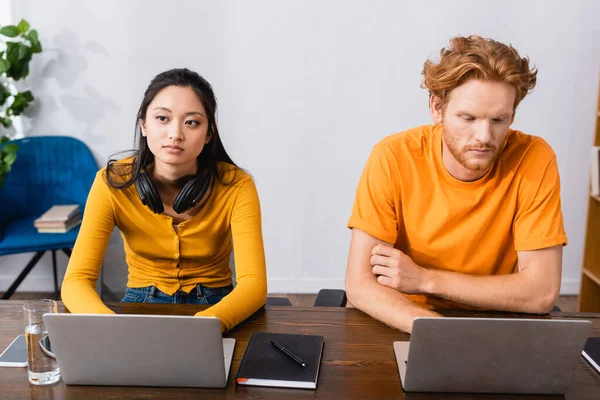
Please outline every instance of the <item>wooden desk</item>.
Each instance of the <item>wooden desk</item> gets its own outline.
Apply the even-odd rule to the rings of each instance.
[[[409,335],[388,327],[353,308],[326,308],[268,307],[259,311],[247,321],[225,335],[237,339],[228,386],[224,389],[159,388],[134,387],[68,386],[62,382],[50,387],[36,387],[28,383],[26,368],[0,368],[0,399],[97,399],[101,398],[220,399],[230,398],[293,399],[428,399],[450,398],[455,399],[527,398],[542,399],[546,396],[525,396],[453,394],[421,394],[403,393],[392,346],[392,341],[409,340]],[[317,391],[236,386],[233,378],[237,371],[249,338],[253,331],[261,331],[323,335],[326,341]],[[0,348],[4,349],[17,335],[23,332],[23,320],[22,301],[0,301]],[[579,399],[600,400],[600,377],[581,359],[567,396],[569,400]],[[193,305],[155,305],[120,303],[108,303],[109,307],[119,313],[192,315],[204,307]],[[475,312],[453,312],[443,313],[449,316],[464,316],[479,317],[508,316],[520,317],[524,315]],[[600,336],[600,314],[587,313],[584,318],[593,321],[592,336]],[[557,312],[551,318],[566,318]],[[568,318],[575,318],[577,314],[568,314]],[[61,303],[59,311],[65,311]]]

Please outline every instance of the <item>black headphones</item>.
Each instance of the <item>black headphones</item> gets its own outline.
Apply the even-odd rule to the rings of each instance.
[[[205,195],[209,188],[212,178],[212,173],[204,176],[196,176],[187,181],[176,197],[173,204],[173,208],[176,213],[181,214],[197,205],[197,204]],[[160,214],[164,212],[164,208],[162,200],[152,181],[145,171],[141,171],[135,182],[136,188],[141,201],[145,205],[156,214]]]

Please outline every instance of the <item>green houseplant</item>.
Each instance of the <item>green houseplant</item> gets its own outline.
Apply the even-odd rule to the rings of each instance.
[[[0,189],[2,189],[5,180],[8,173],[10,172],[12,165],[16,159],[18,147],[15,143],[5,143],[10,139],[6,136],[0,137]]]
[[[31,91],[27,90],[20,92],[16,87],[15,82],[27,77],[29,73],[29,64],[34,54],[42,52],[42,48],[36,29],[30,29],[30,24],[23,19],[16,25],[9,25],[0,27],[0,124],[6,129],[10,127],[14,118],[22,114],[34,99]],[[0,190],[15,160],[18,146],[11,143],[5,143],[10,139],[3,133],[0,137]]]

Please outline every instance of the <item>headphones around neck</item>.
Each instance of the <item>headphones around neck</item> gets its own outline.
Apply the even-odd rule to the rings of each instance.
[[[176,213],[181,214],[197,205],[200,200],[204,197],[209,188],[212,178],[212,173],[204,176],[196,176],[186,182],[184,186],[176,197],[173,204],[173,208]],[[141,201],[145,205],[156,214],[160,214],[164,212],[164,208],[162,200],[157,190],[152,181],[146,172],[142,171],[135,182],[136,188]]]

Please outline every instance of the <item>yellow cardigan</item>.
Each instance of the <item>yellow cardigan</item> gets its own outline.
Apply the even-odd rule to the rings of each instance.
[[[153,285],[170,296],[178,290],[189,292],[199,283],[208,287],[222,287],[232,283],[232,276],[229,264],[233,243],[235,243],[236,286],[232,292],[216,305],[195,315],[200,316],[216,316],[221,320],[222,331],[227,331],[247,318],[264,304],[267,292],[266,269],[261,224],[261,216],[258,195],[252,178],[240,169],[230,168],[229,164],[220,163],[219,167],[224,172],[223,181],[231,184],[223,185],[217,179],[207,202],[194,217],[179,224],[177,231],[173,229],[171,217],[154,213],[142,204],[134,185],[124,190],[112,188],[106,182],[106,167],[98,172],[89,194],[79,235],[70,259],[62,287],[62,301],[72,313],[113,313],[101,300],[95,290],[96,283],[109,239],[115,225],[119,228],[123,238],[129,274],[127,286],[133,288]]]

